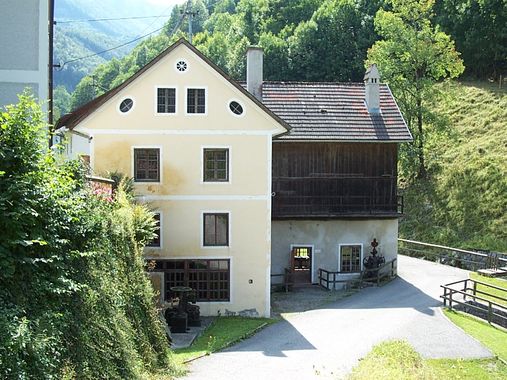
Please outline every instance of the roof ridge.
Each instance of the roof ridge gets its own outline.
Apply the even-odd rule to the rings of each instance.
[[[335,85],[360,86],[364,86],[364,82],[343,82],[321,81],[264,81],[263,84],[296,84],[317,85]],[[381,83],[379,84],[383,84],[385,83]]]

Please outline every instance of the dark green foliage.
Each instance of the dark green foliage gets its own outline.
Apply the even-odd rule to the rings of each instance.
[[[168,366],[168,345],[153,304],[153,291],[144,271],[142,255],[143,244],[153,237],[154,221],[152,215],[144,206],[134,204],[120,187],[114,200],[93,191],[86,182],[82,169],[77,162],[59,163],[47,148],[47,127],[43,121],[43,114],[30,97],[22,95],[18,105],[9,107],[0,117],[0,228],[2,235],[0,242],[0,372],[0,378],[58,379],[64,376],[86,379],[104,378],[137,379],[145,372]]]

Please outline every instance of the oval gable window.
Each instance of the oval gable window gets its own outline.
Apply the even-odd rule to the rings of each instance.
[[[231,101],[229,104],[229,108],[233,114],[237,115],[239,116],[243,114],[244,110],[242,105],[236,101]]]
[[[132,109],[133,105],[133,99],[129,98],[125,98],[121,103],[120,102],[119,109],[121,113],[126,113],[130,111]]]

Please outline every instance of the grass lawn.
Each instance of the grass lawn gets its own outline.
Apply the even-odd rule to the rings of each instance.
[[[189,348],[175,349],[173,353],[173,359],[177,364],[181,365],[186,362],[195,358],[215,352],[225,348],[237,342],[250,336],[258,330],[276,321],[272,319],[260,318],[225,317],[217,317],[214,321],[194,342]]]
[[[442,379],[451,380],[499,380],[507,378],[507,366],[500,361],[495,359],[473,360],[453,360],[449,359],[437,360],[425,360],[407,343],[403,341],[388,341],[375,346],[372,350],[353,370],[349,376],[349,380],[389,380],[393,379],[406,380],[438,380]]]
[[[507,281],[503,279],[497,278],[492,278],[475,273],[471,273],[470,276],[471,279],[487,283],[494,286],[501,287],[507,289]],[[482,291],[487,292],[500,297],[507,298],[507,292],[494,289],[484,285],[477,284],[477,289]],[[477,295],[490,300],[494,302],[502,305],[507,306],[507,301],[503,301],[492,297],[484,296],[486,295],[477,294]]]
[[[445,315],[454,323],[470,335],[481,342],[481,343],[487,347],[499,357],[507,361],[507,332],[476,319],[454,311],[444,309]]]
[[[381,380],[396,379],[415,380],[438,379],[463,380],[467,379],[474,380],[494,380],[507,379],[507,366],[501,360],[495,359],[468,360],[442,359],[425,360],[407,343],[402,341],[388,341],[375,346],[371,352],[355,367],[348,379],[355,380]],[[445,315],[454,323],[487,347],[496,355],[507,361],[507,332],[471,317],[449,310],[444,310]]]

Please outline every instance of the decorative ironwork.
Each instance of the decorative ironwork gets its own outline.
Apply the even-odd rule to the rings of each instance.
[[[170,289],[173,294],[177,295],[175,304],[172,308],[168,308],[165,313],[165,316],[167,323],[170,327],[172,333],[186,333],[189,326],[201,326],[200,314],[200,310],[199,306],[195,305],[196,301],[196,293],[192,288],[183,286],[175,286]]]
[[[385,258],[378,254],[377,248],[379,244],[375,237],[371,243],[372,249],[369,256],[363,259],[363,264],[364,268],[368,270],[365,274],[365,279],[370,278],[376,277],[376,272],[369,270],[374,269],[381,267],[385,262]]]

